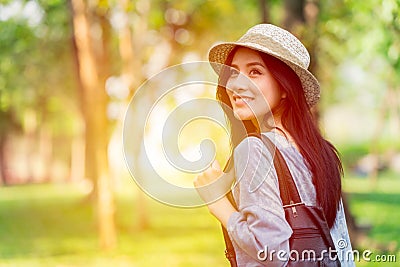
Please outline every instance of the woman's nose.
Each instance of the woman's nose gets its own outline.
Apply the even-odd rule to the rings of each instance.
[[[251,82],[247,76],[241,73],[240,73],[236,75],[229,78],[227,85],[227,89],[232,91],[236,93],[239,92],[248,90],[251,85]]]

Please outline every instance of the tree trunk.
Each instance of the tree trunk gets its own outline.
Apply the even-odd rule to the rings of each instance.
[[[301,25],[305,23],[304,11],[305,1],[303,0],[285,0],[285,17],[284,22],[283,24],[286,29],[293,30],[297,25]]]
[[[80,181],[85,178],[85,141],[83,133],[79,133],[77,136],[73,137],[71,144],[71,157],[70,176],[70,180],[71,182]]]
[[[40,179],[43,181],[48,182],[52,181],[53,178],[51,174],[51,167],[53,164],[53,145],[52,134],[50,130],[44,126],[39,129],[39,148],[38,155],[40,158],[40,163],[43,168]]]
[[[267,0],[259,0],[259,5],[261,13],[261,23],[269,23],[270,18],[269,17],[269,12],[268,7]]]
[[[78,136],[74,137],[73,138],[71,146],[71,180],[77,179],[77,177],[83,178],[87,178],[91,179],[92,183],[92,188],[89,195],[88,199],[94,199],[97,192],[97,186],[94,180],[95,175],[90,175],[88,168],[84,168],[87,161],[86,156],[86,151],[88,151],[87,142],[85,142],[87,132],[85,131],[85,127],[84,123],[86,111],[84,103],[84,93],[82,82],[80,76],[80,66],[78,56],[78,51],[76,39],[74,33],[71,38],[71,46],[73,58],[75,85],[78,91],[78,96],[79,106],[83,121],[79,128],[78,132]],[[69,0],[68,2],[71,14],[73,14],[72,2]],[[70,24],[71,28],[74,29],[73,20],[71,15]]]
[[[88,16],[86,3],[82,0],[71,0],[73,12],[73,20],[74,32],[77,50],[77,55],[79,63],[79,76],[81,81],[83,92],[83,105],[85,109],[84,115],[86,127],[86,166],[89,174],[96,178],[98,188],[97,199],[97,209],[100,244],[103,249],[109,250],[116,246],[116,233],[114,219],[114,205],[112,184],[108,169],[107,148],[107,138],[108,128],[106,112],[107,97],[99,75],[103,72],[98,69],[90,31],[91,25]]]
[[[370,153],[374,157],[373,168],[369,175],[369,178],[371,182],[371,188],[376,187],[378,178],[378,174],[380,165],[379,158],[379,141],[381,138],[382,133],[389,120],[393,116],[395,124],[394,126],[395,130],[400,130],[400,125],[399,120],[400,118],[399,113],[398,92],[393,88],[387,88],[386,92],[378,112],[378,117],[376,126],[371,140]]]
[[[126,22],[119,32],[119,51],[122,62],[122,77],[134,94],[136,89],[142,81],[143,77],[141,73],[141,60],[138,54],[135,58],[134,47],[136,47],[136,51],[140,51],[143,44],[142,37],[136,38],[134,44],[132,36],[133,38],[132,30],[128,22],[129,20],[129,11],[130,2],[127,0],[120,0],[119,3],[121,9],[125,11],[124,15],[126,16],[125,21]],[[149,228],[149,215],[147,211],[147,200],[144,192],[139,189],[137,193],[136,202],[134,209],[137,216],[136,228],[140,231]],[[141,14],[140,22],[135,25],[136,36],[144,36],[147,26],[146,21],[147,17],[146,10],[141,10],[146,14]],[[135,155],[139,155],[140,151],[136,151]]]
[[[6,138],[7,134],[5,133],[0,133],[0,185],[7,185],[7,181],[8,181],[6,169],[7,169],[6,160],[6,150],[5,152],[6,146]]]

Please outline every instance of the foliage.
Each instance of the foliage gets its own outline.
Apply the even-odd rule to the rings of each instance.
[[[71,25],[69,19],[69,8],[66,1],[54,0],[50,1],[35,1],[40,9],[35,16],[41,18],[32,24],[29,17],[19,15],[0,21],[0,70],[2,74],[0,78],[0,111],[11,112],[13,116],[3,116],[2,124],[12,119],[21,124],[25,115],[24,110],[41,107],[48,116],[44,119],[39,118],[39,124],[48,123],[56,132],[61,133],[75,127],[71,119],[76,117],[79,110],[79,104],[76,100],[76,84],[74,80],[74,64],[72,60]],[[342,102],[368,95],[378,100],[373,103],[369,101],[364,104],[378,106],[383,93],[382,87],[390,86],[397,87],[399,83],[399,57],[400,53],[399,40],[399,1],[391,0],[382,2],[374,0],[363,1],[357,0],[337,0],[335,1],[320,1],[320,10],[318,26],[318,47],[317,55],[320,66],[316,72],[323,86],[323,102],[326,106],[336,102]],[[174,48],[169,64],[178,64],[187,53],[194,52],[202,59],[206,59],[206,53],[211,44],[220,40],[234,40],[247,29],[260,21],[261,14],[257,1],[207,1],[203,0],[189,1],[164,1],[154,0],[146,3],[140,0],[131,2],[126,10],[132,23],[142,20],[147,24],[146,36],[135,36],[136,30],[134,26],[134,38],[140,38],[144,42],[135,55],[142,58],[140,64],[145,65],[162,39],[169,41]],[[278,1],[267,1],[272,23],[281,24],[284,6]],[[364,73],[364,82],[349,79],[345,74],[354,69],[355,65]],[[119,8],[115,1],[101,1],[102,5],[107,4],[111,11],[110,16]],[[112,51],[116,52],[118,40],[114,34]],[[18,1],[1,1],[4,7]],[[113,65],[118,64],[118,55],[113,54]],[[370,23],[371,15],[374,19],[374,23]],[[31,1],[19,1],[24,4]],[[148,13],[144,13],[147,4]],[[67,119],[56,119],[60,117]]]
[[[399,16],[400,2],[395,0],[382,1],[370,0],[366,1],[356,0],[339,1],[321,1],[321,11],[319,25],[319,32],[320,36],[318,56],[322,65],[319,73],[326,88],[335,92],[325,99],[344,102],[342,101],[351,101],[363,94],[372,94],[379,99],[374,104],[379,105],[386,87],[392,87],[396,88],[400,86],[399,74],[400,54],[399,39],[400,21]],[[360,77],[360,72],[356,73],[352,72],[343,77],[341,71],[346,66],[358,67],[366,74]],[[383,81],[379,84],[377,80]],[[347,71],[352,70],[347,67]]]
[[[76,112],[77,104],[74,98],[75,93],[73,75],[74,71],[72,65],[68,15],[65,11],[66,3],[62,1],[44,1],[39,7],[27,9],[27,5],[32,2],[22,3],[21,10],[31,10],[28,12],[16,11],[14,15],[6,20],[0,20],[0,41],[1,45],[0,54],[0,91],[1,95],[0,104],[0,112],[14,114],[12,123],[23,124],[26,112],[37,110],[37,120],[40,125],[46,125],[53,128],[56,133],[65,133],[75,126],[68,118]]]

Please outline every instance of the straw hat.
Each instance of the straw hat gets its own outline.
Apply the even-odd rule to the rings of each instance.
[[[246,47],[269,54],[279,59],[288,65],[297,74],[301,81],[307,103],[310,107],[316,104],[320,97],[320,87],[316,78],[307,70],[310,63],[310,57],[308,51],[304,46],[294,35],[283,29],[270,24],[259,24],[251,28],[236,42],[227,42],[214,45],[209,52],[209,61],[212,63],[220,63],[218,64],[211,64],[215,71],[219,74],[222,64],[224,64],[229,54],[235,46],[241,46]]]

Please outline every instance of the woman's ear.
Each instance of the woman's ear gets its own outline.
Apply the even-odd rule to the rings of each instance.
[[[284,91],[281,96],[281,99],[286,99],[287,95],[286,91],[285,93]]]

